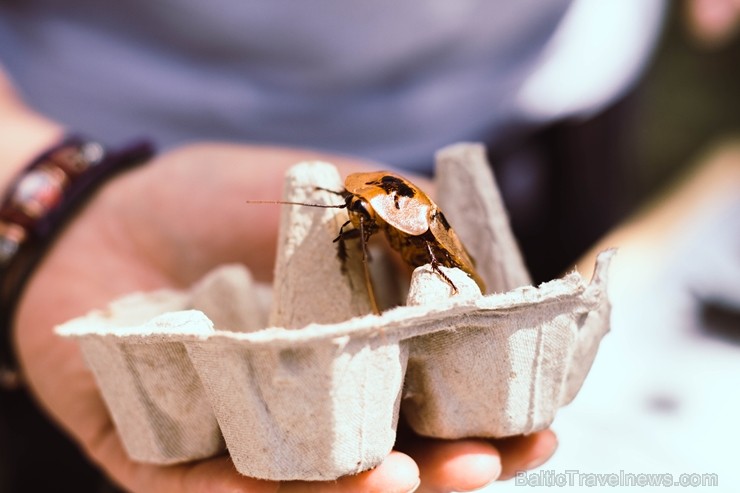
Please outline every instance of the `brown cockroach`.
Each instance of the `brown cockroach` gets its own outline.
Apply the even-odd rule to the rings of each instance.
[[[345,178],[345,190],[339,192],[323,189],[344,198],[344,204],[331,205],[276,201],[270,203],[279,203],[330,208],[345,208],[349,218],[340,228],[338,236],[334,240],[338,245],[338,254],[341,261],[345,262],[347,258],[345,241],[359,238],[362,249],[366,284],[371,304],[375,312],[379,311],[369,272],[367,244],[371,236],[380,231],[384,231],[391,247],[399,253],[403,261],[413,267],[430,264],[433,270],[439,275],[457,292],[455,284],[440,270],[439,266],[459,268],[472,278],[485,294],[485,284],[476,271],[474,262],[442,212],[429,196],[408,180],[393,172],[387,171],[352,173]]]

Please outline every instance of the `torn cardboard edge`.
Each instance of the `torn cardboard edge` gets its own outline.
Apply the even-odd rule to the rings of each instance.
[[[166,289],[148,293],[135,293],[114,301],[105,309],[92,311],[86,316],[71,320],[56,329],[57,334],[66,337],[109,337],[125,339],[127,343],[136,343],[139,337],[164,342],[181,342],[223,338],[225,342],[236,341],[254,347],[291,347],[295,345],[326,341],[338,337],[393,336],[399,340],[422,335],[439,330],[435,325],[451,322],[460,317],[474,317],[486,312],[491,316],[502,317],[511,312],[540,309],[550,304],[572,301],[582,303],[581,311],[586,312],[599,306],[606,284],[606,274],[615,250],[609,249],[599,255],[591,282],[587,284],[579,272],[573,272],[562,278],[546,282],[538,286],[523,286],[509,292],[462,299],[453,296],[439,302],[434,306],[398,306],[378,315],[370,314],[331,324],[310,323],[299,330],[271,327],[249,332],[242,331],[235,327],[219,330],[203,311],[191,309],[191,297],[185,292]],[[225,276],[236,278],[249,273],[226,273]],[[243,266],[231,265],[220,269],[241,270]],[[208,276],[219,277],[219,269]],[[436,319],[434,324],[424,323],[430,318]],[[142,317],[142,307],[147,307]]]

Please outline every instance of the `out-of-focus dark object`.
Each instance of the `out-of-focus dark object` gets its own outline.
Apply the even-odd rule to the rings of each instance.
[[[732,344],[740,344],[740,307],[731,306],[724,304],[708,300],[701,303],[700,308],[700,324],[701,330],[705,335],[719,339]]]

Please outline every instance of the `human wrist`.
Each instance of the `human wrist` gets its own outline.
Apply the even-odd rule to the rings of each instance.
[[[118,173],[148,160],[154,152],[151,142],[140,140],[119,149],[107,150],[98,143],[78,136],[68,136],[39,153],[10,179],[0,201],[0,388],[14,388],[18,383],[17,364],[11,342],[11,335],[16,307],[23,293],[25,285],[43,256],[63,227],[88,198],[102,185]]]
[[[16,102],[0,101],[0,135],[4,136],[0,144],[0,190],[7,189],[10,183],[20,170],[45,150],[51,147],[62,139],[64,134],[64,128],[59,124],[24,107]]]

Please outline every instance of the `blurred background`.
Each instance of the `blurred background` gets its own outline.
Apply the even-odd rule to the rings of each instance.
[[[737,387],[740,380],[740,41],[736,25],[720,36],[706,34],[688,9],[707,2],[671,2],[659,48],[643,81],[616,110],[627,113],[627,124],[617,127],[626,145],[622,158],[629,163],[618,187],[624,192],[618,214],[634,217],[630,226],[611,239],[621,247],[611,270],[612,330],[604,339],[591,372],[575,401],[561,410],[553,426],[561,441],[554,458],[526,476],[490,486],[486,491],[538,490],[607,491],[617,487],[587,485],[599,474],[616,475],[622,491],[673,491],[693,485],[699,491],[728,492],[740,489],[740,469],[737,464],[740,435],[740,394]],[[624,487],[624,475],[650,474],[660,485]],[[598,125],[604,114],[591,121],[577,122],[572,125]]]
[[[636,134],[635,162],[630,180],[634,185],[636,198],[642,199],[664,187],[680,172],[687,170],[712,147],[727,139],[740,139],[740,38],[737,27],[723,39],[711,40],[705,39],[692,28],[686,1],[674,2],[669,10],[661,42],[643,81],[632,96],[635,100],[636,121],[640,123],[634,127]]]

